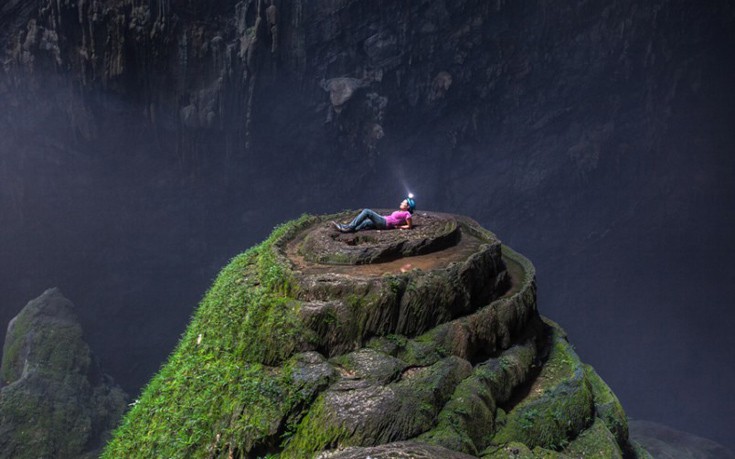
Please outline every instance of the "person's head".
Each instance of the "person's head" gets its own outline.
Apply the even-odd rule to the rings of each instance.
[[[408,210],[412,215],[415,209],[415,201],[412,197],[408,197],[402,201],[399,207],[402,210]]]

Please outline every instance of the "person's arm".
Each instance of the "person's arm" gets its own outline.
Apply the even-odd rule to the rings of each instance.
[[[407,217],[406,220],[406,225],[403,225],[398,228],[402,229],[411,229],[412,227],[412,219],[411,217]]]

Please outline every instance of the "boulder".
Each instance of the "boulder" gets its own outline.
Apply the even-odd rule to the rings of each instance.
[[[82,329],[76,318],[73,304],[56,288],[45,291],[40,297],[29,302],[9,324],[4,347],[1,372],[0,409],[0,456],[18,458],[59,457],[98,457],[101,448],[110,436],[110,432],[120,419],[126,407],[126,394],[100,369],[83,337]]]

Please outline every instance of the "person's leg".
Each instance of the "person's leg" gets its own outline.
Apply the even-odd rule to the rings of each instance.
[[[351,229],[356,231],[362,229],[369,229],[369,227],[360,227],[365,222],[371,222],[373,226],[371,228],[384,229],[388,226],[387,225],[384,218],[375,212],[370,209],[363,209],[357,217],[347,226]]]
[[[350,229],[354,230],[364,221],[367,219],[371,211],[370,209],[364,209],[347,225]]]
[[[378,229],[387,229],[387,223],[384,217],[371,210],[368,209],[369,211],[368,217],[373,225],[373,228]]]
[[[370,229],[375,229],[376,227],[375,223],[371,220],[370,219],[366,219],[355,228],[355,231],[360,231]]]
[[[387,228],[387,224],[385,218],[370,209],[364,209],[358,217],[348,226],[356,231],[363,229],[383,229]],[[357,223],[353,226],[356,221]]]

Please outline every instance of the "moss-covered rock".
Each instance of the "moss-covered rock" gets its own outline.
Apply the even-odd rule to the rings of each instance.
[[[324,393],[320,403],[311,411],[290,442],[285,454],[293,454],[307,452],[315,453],[327,448],[350,446],[371,446],[413,438],[431,428],[440,408],[449,398],[458,383],[471,372],[471,364],[456,357],[448,357],[428,367],[414,367],[404,371],[399,381],[385,385],[376,384],[364,379],[344,378]],[[333,433],[331,437],[317,434],[324,431]]]
[[[514,389],[524,383],[528,377],[536,354],[535,344],[532,341],[514,346],[502,353],[500,357],[490,359],[476,366],[471,376],[462,381],[440,413],[436,427],[419,437],[422,441],[443,446],[454,450],[476,455],[490,444],[495,427],[495,420],[497,404],[506,402]]]
[[[564,449],[586,451],[613,437],[613,445],[627,444],[624,416],[604,383],[577,358],[561,329],[538,316],[534,267],[527,259],[500,244],[495,236],[467,218],[455,216],[458,238],[427,255],[404,256],[394,261],[345,265],[323,264],[308,255],[326,237],[332,252],[348,242],[328,225],[333,216],[304,217],[276,229],[269,239],[235,258],[220,274],[199,307],[176,350],[140,396],[104,453],[104,457],[170,457],[258,457],[270,455],[286,458],[414,455],[418,457],[464,457],[468,454],[502,458],[504,454],[529,454],[533,457],[565,457]],[[373,232],[374,244],[395,243],[401,232]]]
[[[600,418],[595,418],[594,423],[576,438],[564,449],[564,453],[571,457],[596,457],[610,459],[622,459],[623,455],[617,440],[607,427],[605,422]]]
[[[590,385],[594,398],[595,410],[596,416],[602,420],[607,428],[614,436],[619,445],[624,445],[627,440],[629,435],[628,428],[628,421],[622,406],[617,398],[612,391],[599,376],[591,366],[584,365],[585,375]]]
[[[559,449],[564,447],[588,426],[592,424],[594,415],[594,399],[581,362],[560,330],[555,327],[550,327],[549,346],[549,355],[535,380],[517,396],[518,402],[509,409],[503,424],[493,438],[493,443],[500,444],[516,441],[534,447],[538,446],[551,449]]]
[[[32,301],[10,322],[3,351],[2,370],[2,383],[0,391],[0,457],[17,458],[58,457],[96,457],[115,424],[119,421],[126,406],[126,394],[106,375],[101,372],[88,346],[83,339],[82,329],[76,317],[73,304],[57,289],[51,289]]]

